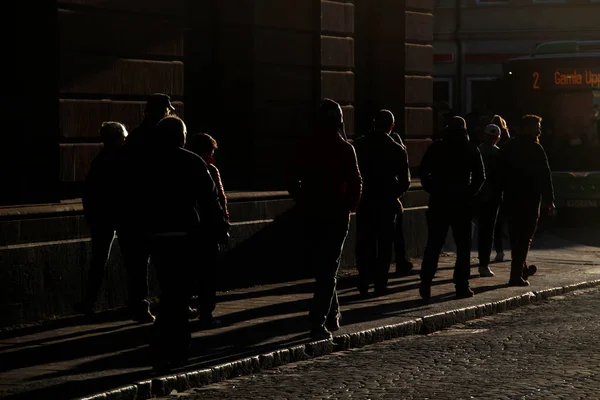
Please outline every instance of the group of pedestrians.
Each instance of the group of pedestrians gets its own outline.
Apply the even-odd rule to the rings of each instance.
[[[419,173],[423,187],[430,195],[427,217],[429,233],[421,270],[420,296],[426,300],[430,300],[432,282],[436,271],[440,254],[450,226],[456,243],[457,255],[453,278],[458,298],[472,297],[475,293],[469,288],[471,237],[471,224],[474,217],[478,225],[478,242],[479,272],[482,277],[495,276],[489,267],[492,244],[496,235],[497,260],[503,260],[501,229],[505,218],[508,225],[512,259],[509,286],[529,286],[528,278],[537,271],[536,265],[527,265],[526,259],[538,222],[542,200],[547,214],[552,214],[555,209],[551,172],[546,154],[539,142],[542,118],[535,115],[524,115],[520,122],[518,136],[511,138],[504,120],[497,115],[483,130],[479,147],[470,140],[465,119],[455,116],[440,137],[429,146],[422,160]],[[497,146],[504,137],[502,147]],[[502,219],[498,221],[499,210]]]
[[[153,94],[148,98],[143,123],[129,134],[120,122],[105,122],[99,130],[105,146],[92,163],[85,182],[82,200],[92,239],[92,259],[87,290],[83,301],[76,306],[79,311],[86,314],[92,314],[112,244],[116,232],[128,277],[128,307],[132,319],[141,322],[155,322],[150,345],[152,363],[156,369],[167,369],[184,362],[191,339],[188,323],[191,318],[199,318],[202,324],[211,326],[216,294],[215,276],[219,245],[227,241],[230,226],[225,195],[218,170],[214,164],[214,151],[217,147],[215,140],[206,134],[187,135],[187,128],[183,120],[175,115],[169,96],[164,94]],[[148,270],[150,258],[157,271],[160,288],[160,301],[157,316],[151,313],[148,300]],[[197,299],[195,307],[191,307],[193,298]]]
[[[185,122],[176,115],[168,94],[154,94],[149,97],[143,122],[129,134],[120,122],[104,122],[99,130],[105,147],[92,163],[84,186],[83,205],[92,238],[92,260],[85,299],[76,306],[81,313],[92,314],[114,238],[117,233],[128,278],[128,306],[132,319],[141,322],[155,322],[150,347],[154,368],[167,369],[185,362],[191,337],[188,320],[198,318],[204,327],[214,326],[217,266],[220,245],[227,242],[230,224],[226,197],[214,157],[217,143],[208,133],[188,136]],[[393,112],[383,109],[374,116],[371,131],[353,140],[346,138],[342,107],[332,99],[325,99],[319,107],[314,131],[299,143],[290,164],[287,187],[297,206],[307,265],[311,266],[316,282],[309,313],[311,338],[327,339],[340,328],[341,312],[336,290],[337,275],[352,213],[356,212],[356,256],[358,271],[357,290],[365,298],[373,284],[375,297],[387,294],[389,269],[395,252],[396,274],[408,275],[414,266],[407,260],[402,225],[403,208],[402,198],[409,188],[411,180],[407,149],[400,135],[394,132],[395,120]],[[488,266],[498,213],[501,208],[508,223],[512,250],[510,285],[525,286],[536,267],[526,265],[526,256],[536,227],[542,196],[550,210],[553,206],[553,192],[550,172],[544,150],[539,144],[541,118],[529,114],[522,118],[519,136],[505,141],[501,149],[497,145],[502,136],[508,136],[507,124],[500,118],[485,128],[482,144],[478,147],[470,141],[465,120],[460,117],[452,118],[441,136],[430,145],[422,159],[419,174],[423,188],[431,195],[427,212],[428,238],[420,273],[420,296],[428,301],[440,254],[450,227],[456,242],[457,254],[454,276],[457,298],[474,296],[469,286],[472,218],[476,217],[479,227],[480,276],[494,276]],[[160,287],[160,302],[156,318],[150,310],[148,300],[148,269],[150,257],[157,270]]]

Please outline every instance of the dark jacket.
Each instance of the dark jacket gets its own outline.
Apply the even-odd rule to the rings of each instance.
[[[519,135],[511,139],[503,146],[498,154],[498,163],[500,184],[504,194],[504,201],[511,202],[524,200],[539,201],[541,197],[548,204],[554,202],[554,192],[551,172],[546,154],[543,147],[532,137]]]
[[[483,203],[493,202],[500,203],[502,199],[502,190],[500,186],[498,175],[498,154],[500,150],[496,145],[491,145],[484,143],[478,146],[480,151],[485,168],[485,182],[478,196],[478,200]]]
[[[98,228],[115,229],[115,197],[118,193],[119,189],[118,184],[119,176],[118,157],[119,153],[118,150],[103,148],[92,162],[84,183],[83,188],[82,200],[84,213],[87,223],[90,228]]]
[[[122,227],[144,235],[177,234],[207,235],[220,238],[225,235],[229,227],[220,204],[216,186],[208,171],[206,163],[199,156],[182,148],[162,148],[158,146],[151,146],[144,152],[125,160],[126,167],[121,175],[123,201],[122,214]]]
[[[467,206],[471,205],[475,197],[480,190],[485,180],[485,174],[484,167],[480,152],[476,146],[469,142],[468,136],[464,130],[457,129],[445,132],[443,138],[432,143],[425,152],[419,170],[419,175],[424,190],[430,193],[430,207],[436,206]]]
[[[399,199],[408,189],[411,181],[407,154],[405,147],[396,141],[389,135],[383,132],[372,132],[355,140],[355,145],[359,167],[363,181],[363,192],[359,209],[363,207],[384,207],[397,212],[399,206]]]
[[[360,201],[362,181],[358,167],[354,147],[338,134],[323,134],[315,133],[300,143],[291,161],[288,176],[288,191],[300,206],[315,213],[342,216],[349,216],[350,211],[355,211]]]

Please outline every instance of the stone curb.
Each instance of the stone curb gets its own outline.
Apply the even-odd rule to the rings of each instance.
[[[600,286],[600,279],[560,287],[556,287],[527,293],[497,301],[448,311],[441,313],[429,315],[409,321],[370,329],[358,332],[336,336],[331,340],[321,340],[235,361],[210,368],[152,379],[88,397],[81,398],[78,400],[139,400],[150,399],[154,396],[165,396],[175,390],[179,392],[219,382],[236,377],[247,375],[286,364],[291,363],[380,342],[411,335],[432,333],[459,323],[503,312],[544,300],[556,296],[575,291]]]

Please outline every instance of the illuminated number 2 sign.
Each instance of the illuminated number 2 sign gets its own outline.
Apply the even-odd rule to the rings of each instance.
[[[540,74],[538,72],[534,72],[533,75],[533,89],[538,89],[540,88],[539,83]]]
[[[563,87],[580,88],[590,87],[593,88],[600,88],[600,72],[596,69],[573,69],[575,70],[561,71],[557,70],[551,75],[544,75],[544,82],[547,82],[551,77],[553,86]],[[540,79],[541,75],[538,71],[534,71],[532,75],[533,80],[532,85],[532,89],[540,89]]]

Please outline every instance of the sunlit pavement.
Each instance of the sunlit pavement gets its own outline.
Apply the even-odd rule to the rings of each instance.
[[[150,325],[137,325],[131,321],[119,319],[115,313],[109,313],[89,322],[77,318],[0,334],[0,396],[8,398],[74,398],[105,391],[155,377],[148,365],[146,344]],[[418,297],[418,273],[405,277],[391,277],[388,296],[360,299],[351,278],[340,280],[340,298],[343,313],[342,328],[336,335],[342,335],[406,321],[459,308],[498,301],[525,293],[600,279],[600,235],[597,229],[573,230],[544,231],[535,239],[530,260],[538,266],[538,273],[530,278],[531,286],[524,288],[506,287],[510,266],[510,252],[505,262],[491,265],[496,277],[479,279],[474,257],[471,283],[476,294],[475,298],[456,300],[451,282],[453,257],[451,253],[446,254],[434,282],[431,304],[423,304]],[[308,280],[269,285],[219,294],[216,315],[222,322],[221,327],[203,331],[194,323],[194,340],[189,366],[174,373],[205,368],[242,358],[309,342],[307,313],[313,282]]]

